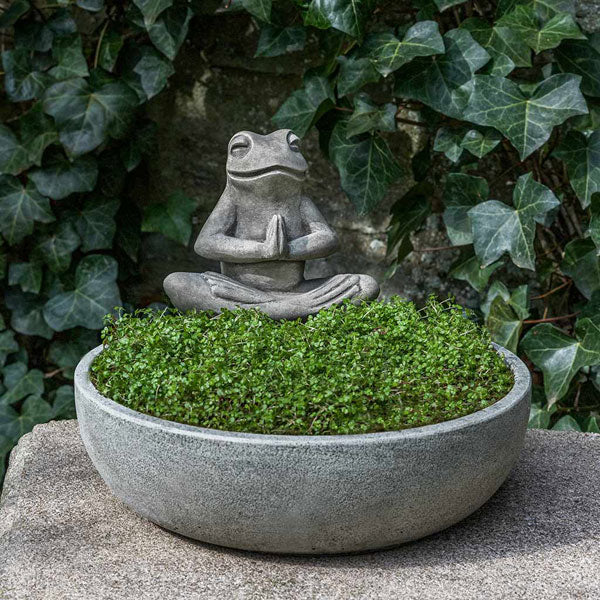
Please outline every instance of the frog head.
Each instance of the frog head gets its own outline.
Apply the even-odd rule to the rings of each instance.
[[[290,129],[281,129],[266,135],[262,135],[247,131],[236,133],[231,139],[228,146],[227,173],[229,181],[247,187],[251,182],[254,186],[269,182],[271,186],[275,181],[292,183],[290,180],[300,181],[304,179],[308,165],[300,150],[298,137]]]

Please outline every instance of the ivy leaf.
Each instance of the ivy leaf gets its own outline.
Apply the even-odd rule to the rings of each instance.
[[[445,207],[443,218],[450,241],[457,246],[470,244],[474,241],[471,229],[471,221],[468,213],[474,206],[487,200],[489,193],[487,181],[483,178],[460,173],[450,173],[447,177],[443,197]]]
[[[373,0],[312,0],[309,9],[309,13],[312,13],[312,21],[319,22],[322,28],[324,23],[355,38],[361,38],[364,33],[364,28],[365,22],[374,4]],[[311,22],[305,24],[315,24]]]
[[[591,216],[588,230],[589,230],[590,237],[596,246],[598,252],[600,252],[600,192],[596,192],[591,197],[591,204],[590,208]]]
[[[547,429],[550,423],[551,414],[548,411],[538,406],[532,405],[530,411],[530,415],[528,423],[528,429]]]
[[[558,13],[545,23],[540,22],[535,13],[533,5],[518,5],[510,12],[504,15],[497,23],[501,26],[507,27],[518,33],[523,41],[537,53],[557,47],[565,39],[586,39],[569,13]]]
[[[86,200],[82,209],[77,215],[73,222],[76,229],[82,241],[81,248],[83,252],[88,252],[92,250],[104,249],[108,249],[112,248],[112,243],[116,229],[116,225],[114,217],[119,207],[119,199],[92,197]]]
[[[477,258],[470,250],[466,250],[452,266],[448,276],[468,282],[477,292],[482,292],[486,287],[493,272],[502,266],[501,260],[488,266],[482,266],[479,262]]]
[[[138,98],[134,91],[121,81],[108,82],[97,89],[92,88],[86,80],[76,78],[57,83],[50,87],[45,94],[43,105],[44,111],[53,117],[58,127],[60,140],[71,155],[78,156],[88,153],[104,142],[109,134],[114,137],[122,137],[127,131],[135,109],[138,103]]]
[[[196,201],[180,192],[176,192],[168,197],[167,202],[150,205],[146,207],[141,227],[142,232],[151,232],[160,233],[166,237],[185,246],[188,244],[192,231],[191,217],[196,208]]]
[[[370,50],[368,55],[376,69],[385,77],[416,57],[445,53],[444,42],[439,32],[438,25],[435,21],[420,21],[409,28],[401,41],[390,32],[372,34],[364,41]]]
[[[62,220],[54,231],[41,238],[35,248],[36,257],[45,262],[53,272],[58,273],[65,271],[69,267],[72,253],[80,244],[80,239],[71,223]]]
[[[192,15],[192,11],[189,7],[181,6],[174,6],[165,10],[155,22],[147,27],[148,34],[155,47],[171,60],[175,58],[181,46],[187,35],[189,23]]]
[[[16,48],[2,52],[2,60],[4,72],[4,83],[6,94],[10,101],[15,102],[19,102],[31,100],[40,96],[45,88],[49,80],[49,76],[42,72],[34,70],[31,64],[28,48]]]
[[[374,103],[366,93],[361,93],[356,96],[354,100],[354,111],[348,121],[347,128],[347,135],[351,137],[371,130],[396,131],[396,124],[395,117],[397,109],[396,105],[392,103],[387,103],[381,106]]]
[[[469,210],[468,214],[472,221],[473,237],[475,252],[485,267],[495,261],[505,252],[509,253],[514,264],[519,267],[535,270],[535,254],[533,246],[536,222],[541,223],[548,212],[560,204],[553,192],[543,185],[535,181],[531,173],[520,176],[513,192],[513,208],[496,200],[484,202]]]
[[[57,294],[48,301],[44,308],[44,318],[55,331],[62,331],[79,326],[91,329],[102,329],[104,316],[121,303],[119,291],[116,281],[118,269],[118,264],[112,257],[104,255],[88,255],[79,262],[75,274],[75,288],[70,291]]]
[[[98,65],[112,74],[118,58],[119,53],[124,43],[122,36],[115,31],[111,29],[106,32],[101,43],[98,55]]]
[[[577,422],[571,415],[565,415],[559,419],[552,428],[552,430],[557,431],[572,431],[581,432],[581,428]]]
[[[21,362],[16,362],[2,368],[2,373],[4,380],[4,384],[7,390],[0,398],[0,405],[12,404],[22,399],[31,394],[41,395],[44,391],[43,380],[43,373],[37,369],[28,370],[27,365]]]
[[[172,6],[174,0],[133,0],[134,4],[138,7],[143,16],[145,25],[147,27],[153,24],[157,18],[163,11]]]
[[[88,11],[93,12],[99,12],[104,6],[104,0],[76,0],[76,5],[81,8]]]
[[[433,188],[429,183],[421,182],[414,186],[401,198],[394,203],[390,210],[392,216],[387,231],[387,240],[388,254],[396,253],[396,262],[401,261],[412,249],[412,244],[409,237],[411,233],[419,228],[431,212],[430,198],[433,193]]]
[[[73,34],[66,36],[55,38],[52,48],[53,55],[58,64],[48,72],[54,79],[59,80],[81,77],[87,77],[89,73],[86,60],[83,54],[82,41],[79,34]]]
[[[0,427],[6,436],[16,443],[19,438],[32,430],[35,425],[48,422],[53,418],[53,411],[51,406],[38,395],[35,396],[31,395],[24,402],[19,413],[9,406],[0,404]]]
[[[600,266],[596,248],[594,242],[590,239],[576,239],[565,245],[563,260],[560,267],[564,274],[572,278],[577,288],[586,298],[591,299],[593,293],[600,288]]]
[[[58,133],[51,118],[44,114],[42,108],[42,103],[38,102],[25,114],[19,118],[20,135],[23,146],[27,152],[30,163],[40,166],[42,161],[43,153],[48,146],[58,141]]]
[[[28,153],[16,136],[8,127],[0,124],[0,172],[6,174],[16,175],[28,167],[30,163]]]
[[[168,79],[175,71],[171,61],[149,46],[144,46],[136,50],[137,57],[132,70],[133,75],[127,80],[135,89],[139,87],[139,92],[142,101],[152,98],[160,92],[166,86]]]
[[[51,339],[53,335],[53,331],[48,325],[43,317],[42,311],[44,302],[41,297],[35,294],[25,293],[17,288],[10,288],[5,293],[6,306],[11,310],[11,327],[16,331],[24,335],[33,335]]]
[[[265,22],[269,22],[271,18],[272,0],[242,0],[242,4],[247,11],[261,21]]]
[[[76,413],[74,397],[74,390],[72,385],[63,385],[58,388],[54,394],[52,406],[53,415],[53,419],[72,419],[76,418]],[[74,374],[74,368],[73,371],[63,370],[63,374],[67,377],[71,378],[74,376],[66,373],[71,372]]]
[[[267,24],[261,26],[260,35],[256,52],[254,57],[271,57],[280,56],[284,54],[299,51],[304,48],[306,37],[306,32],[305,28],[301,26],[279,27]]]
[[[548,323],[538,324],[526,333],[521,342],[521,347],[535,366],[541,369],[544,375],[544,389],[550,406],[567,394],[571,380],[582,367],[600,364],[600,331],[591,319],[585,318],[577,321],[575,329],[575,338],[569,336],[557,327]]]
[[[359,90],[368,83],[376,82],[380,79],[380,75],[369,58],[362,58],[356,55],[349,56],[338,56],[336,59],[340,66],[337,81],[337,88],[340,96],[344,96],[355,92]]]
[[[435,4],[441,13],[443,11],[449,8],[463,3],[467,0],[433,0],[434,4]]]
[[[395,95],[420,101],[437,111],[448,116],[462,120],[464,119],[464,111],[469,95],[469,86],[465,86],[472,78],[474,72],[485,65],[490,59],[489,54],[476,42],[466,30],[454,29],[444,34],[445,55],[430,57],[418,57],[397,71],[395,77],[396,81],[394,91]]]
[[[461,144],[464,136],[464,128],[452,129],[441,127],[437,131],[433,146],[433,149],[438,152],[442,152],[451,162],[456,163],[460,158],[463,152],[463,149]]]
[[[561,70],[566,73],[572,73],[578,75],[582,78],[581,89],[585,94],[596,97],[600,97],[600,33],[594,33],[589,35],[589,40],[573,41],[564,41],[553,53]]]
[[[99,337],[97,331],[81,328],[77,328],[70,333],[68,340],[59,340],[53,341],[49,348],[48,359],[57,366],[62,369],[62,375],[68,378],[73,378],[75,368],[82,356],[99,343]]]
[[[41,265],[37,262],[16,262],[9,265],[9,285],[19,285],[24,292],[30,292],[36,294],[40,291],[42,280],[42,270]]]
[[[528,286],[524,285],[517,289],[507,302],[499,293],[491,302],[486,320],[486,325],[492,337],[492,340],[516,354],[522,328],[523,320],[529,316],[528,305]]]
[[[35,169],[29,172],[29,177],[35,184],[40,193],[55,200],[60,200],[74,193],[92,191],[96,184],[98,173],[98,167],[95,158],[87,155],[72,162],[64,159],[56,159],[50,162],[47,167]]]
[[[495,129],[487,128],[484,132],[474,129],[467,132],[464,136],[460,144],[463,149],[465,149],[475,156],[481,158],[493,150],[500,142],[502,137]]]
[[[510,306],[519,319],[524,320],[530,315],[529,308],[530,303],[529,294],[530,293],[529,286],[525,284],[514,289],[512,293],[509,291],[505,284],[500,281],[495,281],[491,284],[487,293],[485,301],[481,303],[480,308],[485,318],[489,315],[491,304],[496,297],[500,297],[504,303]]]
[[[572,116],[588,113],[586,103],[579,89],[580,77],[569,74],[559,74],[548,78],[539,84],[531,95],[526,95],[515,82],[501,77],[482,75],[475,76],[473,90],[464,118],[476,124],[494,127],[505,135],[515,147],[523,160],[548,140],[554,126],[559,125]]]
[[[13,0],[0,16],[0,29],[5,29],[12,26],[25,14],[30,10],[31,6],[28,0]]]
[[[585,210],[590,204],[592,194],[600,190],[600,129],[587,136],[580,132],[572,130],[567,133],[558,148],[554,151],[553,155],[564,161],[567,168],[570,183]]]
[[[48,198],[42,196],[30,181],[25,187],[17,178],[10,176],[0,176],[0,230],[9,245],[17,244],[27,235],[31,234],[33,230],[33,220],[45,223],[52,222],[55,218],[51,210]]]
[[[17,342],[14,338],[14,332],[11,330],[6,330],[0,333],[0,366],[4,366],[8,355],[18,351],[19,350],[19,346]]]
[[[492,75],[504,76],[511,72],[515,67],[531,67],[531,51],[518,34],[512,28],[496,25],[492,26],[484,19],[475,17],[464,20],[459,26],[470,32],[473,38],[488,52],[492,59]]]
[[[290,96],[281,106],[277,112],[272,118],[273,123],[278,127],[292,129],[296,135],[303,137],[311,126],[321,115],[325,107],[331,107],[335,101],[332,85],[327,78],[321,75],[311,73],[305,76],[303,88],[295,91]]]
[[[399,166],[385,141],[378,135],[369,135],[347,138],[347,121],[339,121],[334,128],[329,143],[329,154],[340,174],[342,188],[356,207],[359,214],[365,214],[378,205],[385,195],[390,184],[400,177],[402,172]]]

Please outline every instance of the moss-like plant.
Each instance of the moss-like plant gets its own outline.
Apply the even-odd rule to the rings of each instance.
[[[431,424],[463,416],[486,407],[503,397],[513,385],[512,374],[490,343],[489,334],[468,318],[460,307],[431,298],[421,311],[410,302],[395,298],[390,301],[329,308],[303,322],[277,322],[256,311],[238,310],[215,317],[208,313],[171,314],[143,311],[110,320],[103,333],[105,348],[92,364],[92,381],[103,395],[132,409],[164,419],[223,430],[278,434],[350,434],[402,429]]]

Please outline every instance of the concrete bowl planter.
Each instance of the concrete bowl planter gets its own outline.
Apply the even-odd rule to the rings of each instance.
[[[245,550],[309,554],[357,552],[393,546],[432,534],[460,521],[485,503],[506,479],[520,452],[528,420],[531,387],[529,371],[521,360],[505,349],[497,347],[514,374],[515,385],[504,398],[481,411],[443,423],[400,431],[353,435],[313,436],[249,434],[213,430],[166,421],[134,411],[103,397],[89,380],[89,367],[103,347],[96,348],[82,358],[75,373],[75,397],[81,436],[93,463],[114,494],[138,514],[174,532],[206,542]]]

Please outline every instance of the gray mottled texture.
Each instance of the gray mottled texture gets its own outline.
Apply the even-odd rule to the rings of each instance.
[[[23,438],[12,455],[0,511],[0,597],[4,600],[230,600],[385,600],[597,600],[600,596],[600,435],[538,431],[528,431],[521,458],[505,484],[482,508],[459,524],[431,537],[391,550],[360,555],[320,557],[291,557],[250,553],[210,546],[171,534],[127,510],[109,491],[88,459],[74,421],[41,425]]]
[[[314,204],[302,191],[308,165],[300,151],[300,140],[291,130],[283,129],[264,135],[243,131],[234,135],[228,145],[225,189],[198,236],[194,249],[202,257],[220,262],[222,273],[210,272],[200,273],[174,272],[164,280],[164,288],[174,305],[181,310],[211,310],[218,313],[225,309],[256,308],[277,319],[295,319],[309,315],[347,299],[357,302],[376,298],[380,292],[377,282],[368,275],[338,275],[322,278],[305,279],[305,261],[325,257],[337,250],[338,238]]]
[[[93,463],[114,494],[139,514],[171,530],[202,541],[240,549],[287,553],[329,553],[352,552],[387,547],[423,537],[457,523],[485,503],[504,481],[519,455],[529,414],[530,376],[525,364],[509,352],[501,349],[515,376],[515,384],[507,396],[484,410],[444,423],[396,432],[333,436],[284,436],[222,432],[165,421],[130,410],[100,395],[88,379],[88,368],[101,346],[84,356],[75,373],[75,396],[81,435]]]

